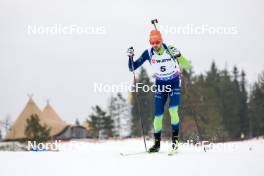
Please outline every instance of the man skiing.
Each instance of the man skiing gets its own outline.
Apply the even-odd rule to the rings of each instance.
[[[160,146],[162,126],[163,117],[164,111],[164,107],[166,103],[168,97],[170,97],[169,107],[169,111],[171,119],[172,135],[172,149],[177,150],[179,145],[179,141],[178,137],[179,133],[179,119],[178,110],[180,99],[180,86],[181,82],[180,77],[181,71],[180,66],[187,71],[191,66],[190,62],[183,56],[181,54],[176,48],[170,45],[168,47],[163,41],[161,33],[157,29],[151,31],[149,40],[151,48],[144,51],[142,55],[135,61],[129,58],[128,66],[129,64],[129,70],[131,71],[135,70],[142,65],[145,61],[149,61],[154,71],[155,83],[157,88],[155,94],[155,106],[154,129],[154,136],[155,140],[154,145],[147,151],[151,153],[154,152],[159,152]],[[127,55],[131,58],[134,56],[134,50],[132,47],[127,50]],[[170,86],[169,92],[159,88],[165,86]]]

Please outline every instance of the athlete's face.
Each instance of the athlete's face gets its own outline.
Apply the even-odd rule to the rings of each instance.
[[[155,41],[150,41],[150,43],[154,49],[155,50],[157,51],[161,48],[162,44],[162,40],[157,40]]]

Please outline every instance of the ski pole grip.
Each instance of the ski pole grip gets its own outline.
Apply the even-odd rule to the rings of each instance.
[[[153,24],[155,29],[157,30],[156,23],[158,23],[158,20],[157,19],[153,19],[152,21],[151,19],[151,24]]]
[[[130,58],[132,62],[133,60],[133,56],[129,56],[129,60]],[[130,49],[134,50],[133,46],[132,46],[128,49]]]

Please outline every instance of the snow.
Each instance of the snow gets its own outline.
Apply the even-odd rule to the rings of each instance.
[[[137,152],[144,151],[144,146],[141,139],[127,139],[125,140],[113,140],[94,142],[96,141],[73,141],[60,143],[60,152],[0,152],[0,164],[1,168],[0,173],[1,176],[19,176],[23,175],[30,176],[46,176],[51,175],[72,176],[95,175],[111,175],[120,176],[126,175],[130,176],[143,175],[149,175],[153,176],[164,175],[197,175],[211,175],[228,176],[234,175],[245,176],[249,175],[260,176],[264,175],[264,168],[262,167],[264,162],[264,139],[256,139],[239,142],[230,142],[222,144],[218,144],[214,147],[205,152],[202,147],[189,147],[184,145],[180,147],[179,153],[173,156],[167,156],[171,144],[168,142],[163,142],[161,147],[161,152],[154,154],[142,154],[125,156],[121,156],[119,152]],[[152,141],[147,141],[148,146],[152,145]]]

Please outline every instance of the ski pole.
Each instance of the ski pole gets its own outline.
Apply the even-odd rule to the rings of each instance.
[[[145,150],[147,151],[147,149],[145,135],[143,121],[141,114],[140,108],[139,101],[137,97],[137,96],[136,94],[135,99],[137,106],[138,111],[140,119],[142,131],[143,138]],[[133,76],[134,86],[136,86],[137,80],[136,82],[136,77],[134,68],[133,63],[133,56],[129,56],[129,60],[130,59],[132,64],[132,68]],[[133,49],[133,47],[130,48]]]

